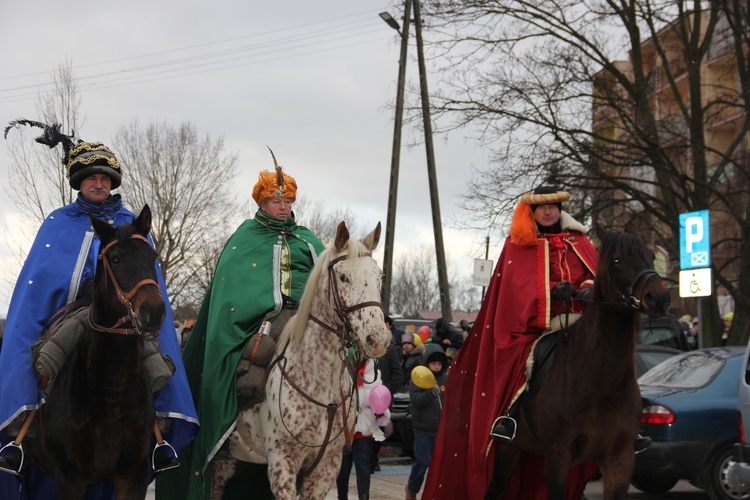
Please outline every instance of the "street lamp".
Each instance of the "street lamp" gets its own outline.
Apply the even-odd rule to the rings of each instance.
[[[397,21],[387,12],[383,12],[378,15],[389,25],[389,26],[400,33],[400,27]]]
[[[402,122],[403,118],[405,79],[411,7],[411,0],[405,0],[404,15],[404,27],[402,32],[399,24],[388,12],[378,14],[388,25],[399,33],[401,40],[395,116],[394,121],[394,130],[392,151],[390,181],[388,201],[383,268],[383,279],[381,293],[382,306],[385,313],[389,315],[392,278],[392,272],[395,226],[400,158]]]

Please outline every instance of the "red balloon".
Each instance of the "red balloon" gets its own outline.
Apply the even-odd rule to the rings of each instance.
[[[418,334],[420,338],[421,338],[423,342],[425,342],[431,337],[431,333],[432,333],[430,328],[428,325],[424,325],[419,329]]]

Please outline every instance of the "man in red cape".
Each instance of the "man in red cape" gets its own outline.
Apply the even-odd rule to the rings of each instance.
[[[585,228],[561,209],[561,202],[569,200],[569,193],[542,185],[533,192],[525,193],[515,212],[510,237],[506,240],[480,311],[473,327],[451,368],[438,434],[422,499],[457,499],[482,500],[491,481],[498,444],[489,435],[497,418],[507,414],[512,404],[526,388],[527,362],[535,342],[542,333],[559,329],[564,315],[564,302],[553,299],[555,286],[560,282],[569,282],[574,290],[591,289],[598,258],[597,252],[585,234]],[[524,451],[504,496],[509,499],[547,499],[543,457]],[[586,484],[597,472],[596,464],[584,464],[570,469],[565,498],[579,500]],[[580,317],[584,307],[573,300],[568,320],[570,324]]]

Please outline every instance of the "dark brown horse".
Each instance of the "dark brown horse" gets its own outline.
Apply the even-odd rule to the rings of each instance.
[[[499,498],[505,491],[523,450],[545,456],[545,475],[549,499],[564,499],[569,469],[578,464],[593,462],[598,464],[603,475],[604,499],[625,499],[635,460],[634,444],[638,431],[641,406],[634,361],[636,340],[640,325],[641,313],[657,315],[666,313],[671,298],[658,274],[652,269],[654,255],[647,247],[643,239],[629,229],[622,233],[610,233],[597,226],[596,233],[601,242],[599,262],[591,301],[582,317],[559,339],[549,369],[538,388],[534,387],[533,374],[528,393],[521,400],[517,434],[512,446],[498,446],[494,479],[487,496]]]
[[[112,479],[119,500],[144,499],[150,479],[150,448],[155,419],[152,391],[143,371],[143,334],[158,331],[165,316],[165,305],[158,285],[155,267],[156,252],[146,239],[151,227],[151,211],[146,205],[133,224],[115,227],[91,217],[92,225],[101,243],[87,330],[74,349],[52,386],[46,402],[39,411],[39,430],[30,442],[33,461],[39,468],[54,476],[59,499],[83,499],[87,486],[105,479]]]

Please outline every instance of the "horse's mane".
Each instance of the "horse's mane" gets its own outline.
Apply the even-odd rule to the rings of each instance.
[[[320,256],[308,279],[301,299],[298,306],[297,312],[287,323],[283,331],[279,341],[279,346],[283,347],[288,343],[292,346],[298,345],[304,336],[306,324],[312,311],[312,306],[313,300],[318,292],[317,289],[322,273],[327,269],[332,257],[332,253],[333,244],[331,244]],[[358,240],[351,238],[348,241],[346,253],[350,259],[344,262],[348,265],[353,265],[355,258],[370,251]]]

